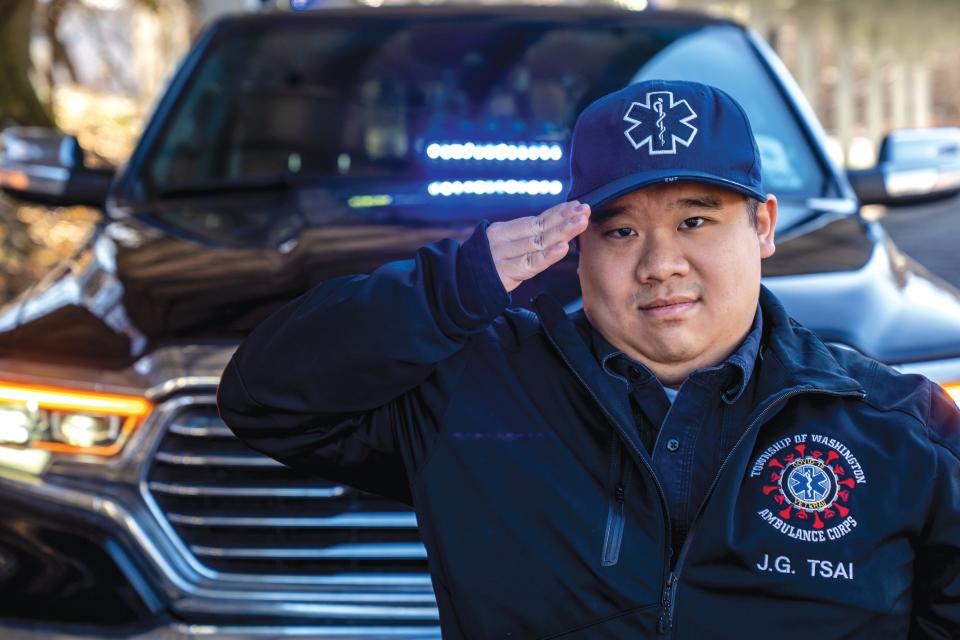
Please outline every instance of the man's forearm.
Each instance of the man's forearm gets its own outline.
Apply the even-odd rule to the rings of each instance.
[[[420,384],[432,372],[436,364],[456,354],[473,334],[484,329],[502,312],[509,300],[492,264],[483,228],[479,228],[462,246],[449,239],[419,249],[414,259],[389,263],[367,276],[354,276],[323,283],[287,305],[258,326],[241,345],[230,363],[236,377],[225,377],[223,384],[239,384],[244,389],[231,389],[220,397],[248,395],[251,402],[306,413],[345,413],[372,410]]]

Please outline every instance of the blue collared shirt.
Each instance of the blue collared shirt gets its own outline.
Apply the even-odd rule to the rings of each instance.
[[[753,403],[751,382],[755,363],[759,354],[763,329],[762,315],[758,306],[752,327],[738,349],[721,364],[696,370],[685,379],[671,402],[665,389],[649,369],[615,348],[597,330],[593,330],[593,351],[605,371],[623,384],[628,395],[641,438],[650,454],[653,469],[665,492],[670,513],[673,549],[678,550],[722,463],[746,428],[746,420]]]

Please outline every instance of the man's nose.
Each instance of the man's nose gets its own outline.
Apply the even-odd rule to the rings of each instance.
[[[657,230],[646,234],[643,242],[640,246],[641,251],[637,259],[636,276],[641,283],[652,282],[662,282],[676,276],[685,276],[689,271],[689,264],[685,256],[682,245],[671,231]]]

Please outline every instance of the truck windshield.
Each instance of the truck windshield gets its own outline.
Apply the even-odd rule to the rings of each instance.
[[[642,78],[691,79],[717,85],[741,101],[751,119],[763,157],[765,189],[786,200],[826,195],[827,179],[794,115],[740,29],[727,24],[647,23],[627,27],[611,19],[564,22],[513,19],[378,18],[280,21],[259,30],[224,29],[212,43],[168,119],[138,177],[147,195],[158,198],[228,191],[247,182],[302,186],[330,191],[326,201],[340,203],[346,208],[404,210],[442,217],[455,209],[459,218],[540,209],[562,199],[567,187],[569,138],[577,114],[594,99]]]

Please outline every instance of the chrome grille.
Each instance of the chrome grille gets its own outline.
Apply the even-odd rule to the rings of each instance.
[[[213,405],[187,405],[175,414],[162,437],[146,477],[146,487],[175,532],[199,562],[218,573],[288,576],[292,575],[342,577],[346,583],[362,577],[380,576],[384,584],[429,585],[426,563],[426,553],[419,536],[415,516],[405,505],[295,471],[247,447],[222,423]]]

